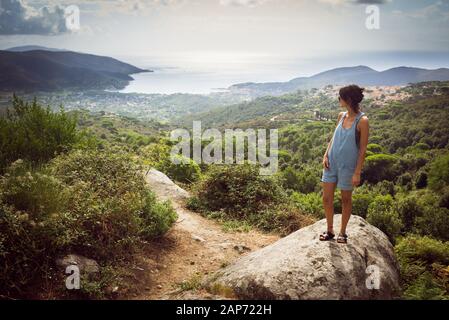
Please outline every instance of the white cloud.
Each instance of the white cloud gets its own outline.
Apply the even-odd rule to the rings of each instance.
[[[220,0],[220,4],[226,6],[237,6],[256,7],[269,1],[271,0]]]

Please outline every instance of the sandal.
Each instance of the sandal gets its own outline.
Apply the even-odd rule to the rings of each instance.
[[[336,235],[328,231],[325,232],[322,232],[324,233],[320,235],[319,240],[322,241],[329,241],[333,239],[334,239],[335,236]]]
[[[347,242],[348,236],[345,234],[341,235],[343,234],[339,234],[338,238],[337,236],[337,241],[338,243],[347,244]]]

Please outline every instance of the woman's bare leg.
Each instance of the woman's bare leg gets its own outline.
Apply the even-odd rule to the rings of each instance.
[[[323,190],[323,205],[326,217],[327,223],[327,231],[333,233],[334,235],[333,227],[334,205],[334,194],[336,186],[336,183],[328,183],[324,182],[323,184],[322,182]]]
[[[341,190],[342,206],[342,218],[340,232],[341,236],[346,234],[346,228],[350,219],[350,218],[352,211],[352,191]]]

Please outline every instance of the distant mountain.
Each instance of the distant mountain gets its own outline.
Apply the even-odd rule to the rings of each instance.
[[[94,89],[104,90],[105,89],[120,89],[125,87],[133,79],[130,75],[135,73],[148,72],[148,70],[144,70],[112,58],[66,51],[53,51],[35,50],[22,52],[0,51],[0,91],[50,91],[66,89],[77,89],[81,90]]]
[[[44,46],[31,45],[28,45],[24,46],[19,46],[6,49],[5,50],[5,51],[18,52],[23,52],[39,50],[57,52],[66,51],[70,51],[68,50],[60,49],[44,47]]]
[[[404,85],[427,81],[445,81],[449,80],[449,69],[444,68],[432,70],[408,67],[400,67],[387,70],[380,72],[366,66],[357,66],[355,67],[347,67],[334,69],[320,73],[310,77],[299,77],[286,82],[258,83],[247,83],[237,84],[230,87],[231,92],[242,92],[254,96],[275,95],[275,96],[296,91],[300,89],[304,89],[319,88],[328,85],[339,85],[356,84],[364,86],[373,86],[377,85],[381,86]]]

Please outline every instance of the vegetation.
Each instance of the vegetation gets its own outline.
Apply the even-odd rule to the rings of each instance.
[[[407,100],[387,103],[380,105],[367,99],[362,109],[369,117],[371,125],[370,142],[362,175],[362,186],[356,189],[353,196],[353,213],[363,217],[386,233],[392,242],[396,244],[398,258],[405,262],[401,263],[401,270],[405,278],[403,285],[404,297],[418,299],[437,299],[447,298],[447,278],[441,277],[449,265],[444,259],[429,260],[414,256],[413,261],[401,256],[407,246],[411,246],[417,250],[433,250],[434,246],[447,246],[449,227],[449,130],[447,126],[449,95],[447,82],[418,83],[405,88],[400,92],[410,95]],[[321,160],[333,132],[338,111],[335,107],[335,98],[310,92],[298,92],[281,98],[257,99],[248,104],[235,106],[227,111],[222,108],[200,115],[203,122],[237,128],[276,127],[280,130],[279,172],[274,183],[283,190],[274,192],[283,197],[287,196],[302,215],[310,215],[317,219],[324,218],[321,196],[320,178],[322,169]],[[199,198],[193,201],[195,205],[205,206],[207,210],[237,213],[252,210],[229,207],[226,188],[220,189],[232,180],[233,176],[215,174],[212,178],[206,173],[205,181],[218,182],[207,184],[208,190],[219,190],[218,194],[205,194],[206,186],[199,189]],[[418,272],[407,280],[408,268],[419,264]],[[336,213],[341,212],[341,202],[337,193],[335,201]],[[212,199],[227,199],[218,204],[208,200],[209,195]],[[270,194],[271,184],[265,182],[266,190]],[[269,100],[272,108],[268,110],[264,104]],[[319,110],[320,118],[314,117],[314,110]],[[243,198],[251,199],[240,189]],[[236,176],[245,177],[240,171]],[[253,201],[243,202],[249,205]],[[441,265],[434,269],[436,263]],[[253,221],[251,225],[259,225]],[[263,218],[259,215],[258,221]],[[216,215],[222,217],[223,213]]]
[[[285,235],[311,222],[312,218],[303,214],[293,206],[286,193],[274,178],[260,175],[258,166],[246,164],[243,165],[221,166],[212,166],[200,182],[195,186],[196,196],[189,201],[189,208],[204,212],[208,216],[230,221],[241,221],[267,231],[276,230]]]
[[[110,272],[118,262],[132,259],[132,255],[147,241],[162,236],[177,218],[169,203],[159,203],[146,185],[143,178],[141,165],[129,154],[76,146],[74,141],[82,134],[74,126],[73,120],[62,111],[56,114],[34,102],[31,106],[15,97],[13,115],[1,120],[9,130],[17,128],[7,150],[19,150],[17,160],[3,168],[4,174],[0,178],[0,282],[0,295],[8,297],[24,297],[32,293],[33,285],[44,282],[50,277],[55,277],[55,259],[69,253],[77,253],[97,260],[103,268],[99,279],[84,285],[80,291],[85,294],[103,293],[108,282],[101,278],[115,274]],[[5,163],[15,159],[5,157]]]
[[[49,107],[45,108],[41,107],[35,99],[32,103],[25,103],[14,95],[12,103],[12,109],[7,113],[6,117],[0,117],[0,173],[7,166],[17,159],[27,160],[34,163],[41,163],[47,161],[56,155],[69,150],[81,140],[81,135],[76,129],[76,118],[72,116],[67,115],[62,109],[58,112],[52,112]]]
[[[187,121],[201,119],[203,124],[229,128],[252,128],[267,127],[279,129],[279,172],[273,176],[260,176],[258,166],[248,164],[219,166],[198,164],[190,159],[180,158],[182,165],[174,165],[170,158],[171,143],[167,137],[168,126],[154,121],[143,123],[138,120],[102,113],[51,111],[35,102],[26,103],[15,97],[12,109],[0,119],[0,269],[0,296],[21,297],[28,293],[23,290],[53,275],[55,258],[73,251],[98,260],[104,272],[85,289],[87,295],[104,293],[107,279],[113,279],[118,263],[132,260],[133,253],[145,243],[164,234],[176,219],[170,204],[158,202],[143,181],[142,172],[152,166],[191,189],[194,196],[189,200],[188,207],[222,222],[224,230],[248,231],[251,227],[286,234],[324,217],[320,179],[322,171],[321,160],[334,129],[337,114],[335,98],[311,89],[278,97],[265,97],[226,108],[222,107],[183,119]],[[412,84],[400,91],[410,97],[401,101],[366,101],[363,110],[369,116],[371,127],[370,142],[362,175],[362,185],[353,193],[353,212],[385,232],[394,245],[401,270],[404,299],[448,299],[449,181],[449,107],[449,82]],[[197,279],[182,284],[181,289],[196,288]],[[337,192],[335,200],[336,213],[341,212],[341,197]]]

